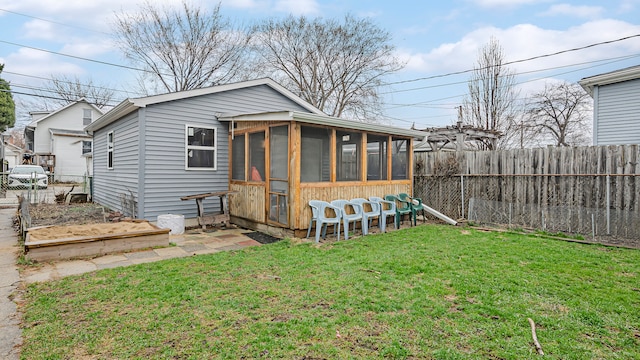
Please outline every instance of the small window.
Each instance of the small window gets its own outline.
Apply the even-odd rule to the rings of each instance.
[[[92,141],[82,141],[82,154],[92,153]]]
[[[249,133],[249,180],[254,181],[263,182],[265,178],[265,132]]]
[[[336,134],[336,181],[355,181],[360,180],[361,164],[360,158],[361,150],[361,134],[356,132],[337,131]]]
[[[83,126],[87,126],[87,125],[91,124],[92,120],[92,110],[90,109],[83,109]]]
[[[216,170],[216,129],[212,127],[200,127],[186,126],[186,169]]]
[[[107,134],[107,168],[109,169],[113,169],[113,164],[114,156],[113,158],[114,146],[114,135],[113,131],[112,131]]]
[[[240,134],[235,136],[232,142],[232,179],[237,180],[246,181],[245,168],[245,134]]]
[[[409,161],[407,147],[408,149],[408,139],[398,139],[394,138],[392,141],[392,180],[408,179],[409,173],[409,166],[408,168]]]

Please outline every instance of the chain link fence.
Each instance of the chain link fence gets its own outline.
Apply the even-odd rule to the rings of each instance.
[[[77,194],[86,194],[87,199],[91,199],[92,187],[92,178],[86,175],[60,174],[46,174],[46,180],[34,174],[27,176],[21,176],[18,180],[9,172],[0,172],[0,205],[9,205],[18,204],[20,196],[27,198],[30,203],[51,203],[65,201],[65,195],[70,193]]]
[[[535,229],[551,233],[580,234],[586,238],[614,243],[631,241],[636,246],[640,244],[640,176],[636,175],[478,175],[416,176],[414,180],[414,194],[422,199],[425,204],[453,218],[466,219],[473,223],[498,225],[513,228]]]

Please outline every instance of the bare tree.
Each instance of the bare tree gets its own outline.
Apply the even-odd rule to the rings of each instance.
[[[138,12],[134,14],[122,12],[116,15],[114,30],[117,43],[127,57],[135,64],[144,68],[146,72],[141,80],[145,85],[145,91],[149,93],[181,91],[209,86],[234,80],[241,73],[243,56],[247,48],[248,37],[246,33],[232,27],[231,23],[220,15],[220,5],[215,6],[211,11],[207,12],[201,8],[190,4],[184,0],[180,9],[165,7],[146,1],[141,5]]]
[[[291,16],[284,19],[266,21],[256,27],[255,44],[260,63],[259,68],[278,82],[330,116],[345,117],[364,120],[371,116],[381,114],[381,101],[379,90],[384,76],[400,70],[404,66],[394,54],[395,47],[390,43],[391,35],[368,19],[358,19],[348,14],[342,20],[316,18],[312,19]]]
[[[44,85],[44,91],[38,91],[46,103],[52,103],[55,108],[61,107],[78,100],[83,97],[90,103],[94,104],[99,108],[114,106],[113,102],[115,94],[114,90],[107,87],[94,84],[92,79],[82,81],[77,77],[71,78],[63,75],[59,76],[52,75],[50,81]],[[50,108],[49,104],[44,107]]]
[[[562,82],[560,83],[546,84],[543,90],[531,96],[527,106],[528,126],[543,140],[552,141],[558,146],[568,146],[585,145],[589,143],[590,137],[589,125],[592,106],[591,98],[579,85]]]
[[[477,63],[468,82],[469,93],[463,101],[463,123],[488,131],[500,132],[505,135],[502,139],[497,141],[491,140],[480,141],[478,145],[480,149],[491,150],[504,147],[511,141],[510,136],[516,123],[515,119],[517,114],[516,100],[519,94],[515,88],[515,77],[514,72],[504,65],[504,56],[502,48],[497,39],[492,37],[488,43],[479,52]]]

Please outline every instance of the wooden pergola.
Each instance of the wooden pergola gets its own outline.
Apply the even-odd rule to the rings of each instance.
[[[456,151],[462,151],[466,150],[465,143],[471,141],[484,141],[488,140],[494,144],[503,135],[500,131],[477,128],[470,125],[463,125],[462,122],[458,121],[455,126],[449,126],[438,128],[427,128],[420,131],[428,133],[426,140],[432,151],[439,151],[449,144],[453,144]]]

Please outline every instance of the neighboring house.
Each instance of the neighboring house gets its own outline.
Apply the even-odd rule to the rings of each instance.
[[[640,144],[640,65],[627,68],[580,79],[579,84],[594,98],[593,133],[593,145]]]
[[[197,194],[233,190],[230,199],[232,222],[255,228],[278,228],[286,232],[306,231],[311,215],[307,204],[310,199],[328,200],[359,197],[382,196],[386,193],[412,192],[412,139],[425,137],[423,132],[329,117],[270,79],[260,79],[245,82],[126,100],[84,129],[93,134],[94,180],[93,200],[112,209],[122,211],[127,215],[154,221],[162,214],[180,214],[192,220],[197,216],[195,201],[180,201],[181,197]],[[203,205],[208,212],[220,211],[218,198],[206,198]]]
[[[54,174],[54,180],[61,181],[78,181],[85,175],[90,175],[91,164],[92,138],[83,128],[99,117],[103,115],[103,111],[94,105],[89,103],[85,99],[81,99],[52,112],[39,111],[30,113],[32,120],[25,128],[25,139],[26,147],[32,157],[34,164],[41,165],[48,171]]]
[[[11,170],[14,167],[22,162],[22,149],[12,144],[5,141],[4,144],[3,154],[7,170]]]

